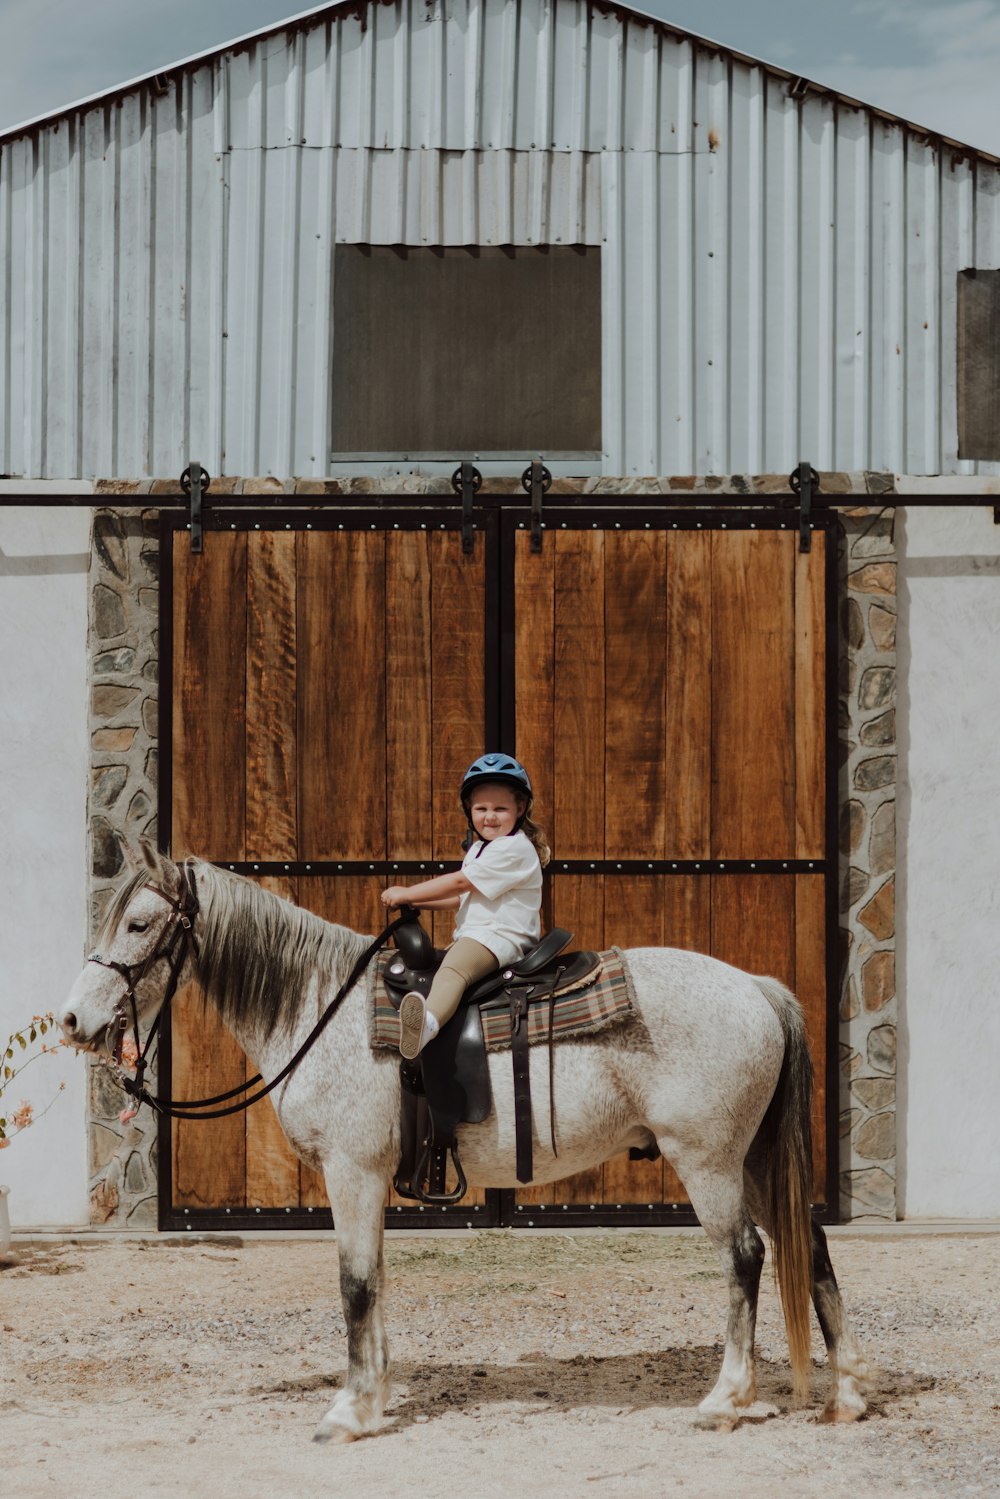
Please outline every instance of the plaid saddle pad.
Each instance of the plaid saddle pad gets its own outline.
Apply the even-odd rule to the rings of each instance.
[[[558,1040],[593,1033],[626,1020],[634,1014],[634,989],[621,950],[616,947],[598,954],[600,965],[593,976],[585,978],[575,988],[557,996],[552,1029],[553,1038]],[[385,988],[383,977],[386,966],[395,953],[395,949],[384,949],[369,969],[371,1047],[398,1049],[400,1030],[398,1014]],[[482,1010],[484,1037],[488,1051],[511,1046],[509,1009],[502,1007]],[[549,1035],[549,1004],[546,996],[530,1005],[528,1016],[528,1044],[547,1042]]]

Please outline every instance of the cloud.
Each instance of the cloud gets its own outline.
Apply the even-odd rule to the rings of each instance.
[[[4,84],[0,99],[0,129],[4,129],[119,84],[282,19],[308,6],[304,0],[211,0],[92,0],[84,6],[77,0],[0,0],[0,36],[3,48]]]
[[[1000,0],[962,0],[945,8],[914,4],[903,6],[892,0],[864,0],[853,8],[882,28],[905,27],[910,57],[906,63],[832,61],[817,76],[824,82],[922,126],[1000,156],[1000,92],[995,81],[1000,73]]]

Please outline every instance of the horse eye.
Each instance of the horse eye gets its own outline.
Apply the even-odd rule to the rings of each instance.
[[[129,933],[140,933],[145,932],[148,928],[148,922],[142,921],[136,921],[134,920],[129,922],[127,929]]]

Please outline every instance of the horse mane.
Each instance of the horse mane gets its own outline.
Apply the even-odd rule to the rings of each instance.
[[[312,978],[336,988],[344,982],[371,939],[322,918],[281,898],[244,877],[193,858],[190,862],[195,874],[201,907],[198,969],[200,982],[226,1022],[240,1016],[267,1038],[279,1029],[290,1033],[301,1014],[303,998]]]
[[[213,1001],[225,1022],[241,1016],[266,1038],[278,1031],[290,1033],[299,1017],[305,992],[314,976],[324,986],[340,987],[371,940],[288,902],[246,878],[195,858],[186,861],[195,875],[199,899],[198,935],[199,943],[198,977],[205,996]],[[142,849],[148,866],[135,872],[116,890],[101,923],[98,942],[102,946],[111,940],[138,890],[153,879],[165,889],[177,883],[177,866],[147,845]]]

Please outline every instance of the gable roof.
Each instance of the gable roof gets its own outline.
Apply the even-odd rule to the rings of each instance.
[[[156,87],[219,56],[240,51],[267,37],[298,30],[307,30],[330,19],[356,17],[365,25],[365,14],[371,5],[396,3],[392,0],[330,0],[324,3],[93,94],[0,131],[0,146],[15,138],[29,134],[67,116],[113,100],[149,85]],[[590,0],[591,7],[602,15],[618,17],[623,23],[632,22],[647,26],[765,72],[788,83],[795,98],[811,94],[828,98],[898,125],[929,141],[936,141],[970,157],[1000,164],[1000,157],[929,128],[805,76],[712,39],[654,15],[639,5]]]

